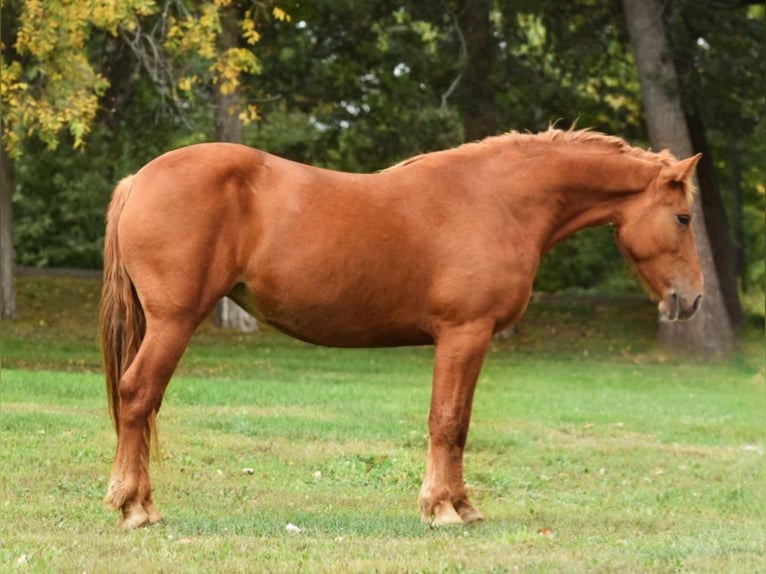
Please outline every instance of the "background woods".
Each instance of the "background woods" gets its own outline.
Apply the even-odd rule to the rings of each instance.
[[[116,180],[168,149],[210,139],[237,140],[296,160],[344,170],[369,172],[414,154],[454,145],[510,129],[539,131],[554,121],[565,127],[573,123],[622,136],[637,145],[668,146],[679,156],[688,151],[656,133],[658,104],[645,74],[661,56],[642,53],[637,40],[649,33],[631,5],[650,6],[662,27],[676,82],[655,87],[660,95],[673,100],[678,120],[672,136],[685,137],[691,149],[706,153],[700,168],[700,232],[708,239],[712,294],[721,301],[724,346],[742,322],[739,292],[764,290],[764,193],[763,55],[764,5],[738,0],[649,2],[518,0],[463,0],[350,2],[345,0],[250,2],[234,1],[146,0],[85,2],[2,0],[2,249],[3,315],[14,316],[11,260],[22,266],[100,268],[104,210]],[[568,288],[615,290],[635,289],[606,228],[584,232],[547,255],[536,288],[550,292]]]

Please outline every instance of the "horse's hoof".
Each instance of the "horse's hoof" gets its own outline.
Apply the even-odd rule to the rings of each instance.
[[[145,501],[143,504],[143,510],[147,513],[148,517],[148,524],[156,524],[162,520],[162,516],[151,501]]]
[[[433,511],[434,517],[431,523],[431,527],[438,527],[464,524],[463,518],[458,513],[449,501],[444,501],[436,506]]]
[[[459,508],[458,512],[460,516],[465,523],[469,523],[478,521],[482,521],[487,520],[481,511],[480,511],[470,503],[465,503]]]
[[[133,502],[125,505],[122,508],[122,516],[119,522],[119,525],[122,530],[132,530],[146,525],[150,523],[150,515],[144,510],[143,505],[139,502]]]

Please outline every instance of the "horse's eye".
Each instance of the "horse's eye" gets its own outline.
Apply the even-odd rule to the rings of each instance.
[[[680,224],[685,226],[689,225],[689,224],[691,220],[691,216],[687,214],[676,214],[676,219]]]

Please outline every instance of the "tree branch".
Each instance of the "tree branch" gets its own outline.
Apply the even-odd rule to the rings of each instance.
[[[440,110],[443,111],[447,108],[447,101],[454,92],[462,79],[468,63],[468,52],[465,38],[461,28],[460,27],[456,14],[452,14],[453,23],[459,39],[461,47],[460,62],[460,70],[457,75],[453,80],[448,88],[441,96]]]

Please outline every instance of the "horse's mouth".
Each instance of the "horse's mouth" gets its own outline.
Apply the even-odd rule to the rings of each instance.
[[[658,308],[662,318],[668,321],[687,320],[691,318],[699,308],[701,304],[702,298],[702,294],[697,294],[690,305],[687,299],[680,295],[675,291],[671,291],[659,304]]]

